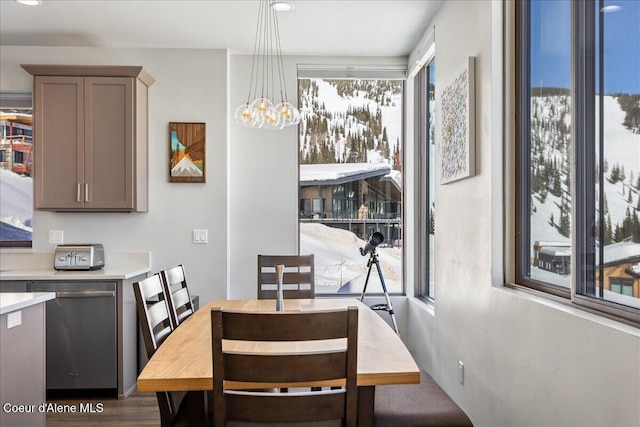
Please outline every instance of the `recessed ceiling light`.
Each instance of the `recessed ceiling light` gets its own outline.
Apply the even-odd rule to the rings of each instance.
[[[270,4],[271,8],[277,11],[281,11],[282,12],[291,10],[295,7],[292,4],[284,2],[275,2]]]
[[[40,0],[16,0],[18,3],[29,6],[37,6],[41,4],[43,2]]]
[[[622,9],[622,6],[618,5],[609,5],[602,8],[601,7],[601,12],[606,13],[612,12],[616,12]]]

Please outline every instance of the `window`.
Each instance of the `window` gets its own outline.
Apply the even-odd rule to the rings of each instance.
[[[363,247],[374,232],[383,233],[384,240],[376,249],[387,290],[391,293],[403,293],[402,207],[403,203],[402,179],[403,79],[357,78],[314,78],[308,70],[299,71],[299,107],[303,118],[299,126],[300,192],[300,254],[315,253],[315,286],[317,294],[360,294],[366,281],[370,254],[362,256],[359,249]],[[381,293],[382,289],[377,272],[373,271],[367,285],[367,295]],[[324,69],[317,73],[325,76],[328,70]],[[305,212],[310,207],[313,213]]]
[[[30,247],[32,240],[33,214],[33,194],[32,165],[33,155],[31,95],[25,94],[0,94],[0,242],[0,247]]]
[[[435,244],[435,141],[435,71],[436,61],[434,57],[416,74],[414,87],[416,140],[419,146],[420,159],[419,176],[419,198],[420,208],[419,237],[418,244],[420,249],[418,255],[419,277],[416,284],[415,292],[417,296],[433,299],[435,294],[435,285],[434,272],[435,258],[434,254]]]
[[[638,283],[640,268],[640,119],[640,32],[640,2],[575,2],[568,0],[530,0],[520,2],[516,21],[519,38],[518,55],[518,170],[517,221],[517,283],[564,297],[575,303],[633,322],[640,322],[640,289]]]
[[[620,294],[629,296],[633,297],[633,286],[634,280],[632,279],[610,278],[610,291]]]

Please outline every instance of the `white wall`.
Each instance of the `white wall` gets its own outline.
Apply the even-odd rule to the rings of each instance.
[[[298,252],[298,157],[297,126],[278,131],[245,128],[233,122],[233,113],[238,106],[247,102],[251,69],[251,56],[234,54],[231,58],[230,89],[230,116],[229,214],[231,235],[229,239],[230,279],[229,297],[234,299],[255,298],[257,282],[256,254],[291,254]],[[405,64],[406,58],[383,58],[371,57],[365,58],[292,56],[284,58],[285,76],[289,101],[297,106],[297,64],[373,65]],[[256,97],[254,92],[252,100]]]
[[[640,426],[640,330],[503,287],[502,254],[503,223],[502,164],[503,147],[500,99],[502,79],[500,61],[495,60],[502,57],[500,34],[500,19],[501,2],[456,1],[445,3],[435,19],[436,37],[436,100],[440,98],[441,82],[450,81],[468,56],[476,56],[476,162],[477,176],[446,185],[436,184],[437,223],[436,227],[435,306],[429,307],[411,298],[408,307],[408,345],[418,361],[465,411],[476,426]],[[464,386],[457,381],[457,360],[465,363]],[[510,137],[505,144],[514,144]]]
[[[227,155],[227,59],[225,51],[212,50],[135,49],[24,47],[1,46],[0,55],[0,91],[31,91],[32,78],[19,64],[83,64],[142,65],[156,80],[149,92],[149,213],[60,213],[35,211],[34,218],[33,250],[37,252],[52,252],[55,246],[48,244],[48,229],[63,229],[66,243],[83,242],[99,242],[104,244],[106,252],[123,252],[150,251],[152,255],[152,270],[157,271],[180,263],[184,264],[192,293],[200,295],[202,302],[217,298],[226,298],[227,250]],[[172,121],[206,122],[206,139],[207,183],[168,183],[168,124]],[[192,245],[192,231],[195,227],[209,229],[209,243],[205,245]]]

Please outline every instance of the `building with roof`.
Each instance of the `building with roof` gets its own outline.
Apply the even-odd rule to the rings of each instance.
[[[622,241],[604,247],[602,271],[604,278],[604,289],[619,294],[640,299],[640,244],[629,241]],[[596,279],[599,279],[600,272],[596,269]]]
[[[401,237],[401,215],[402,209],[400,172],[392,170],[388,163],[342,163],[338,164],[304,164],[300,166],[300,180],[299,213],[301,221],[314,222],[351,231],[363,240],[376,231],[382,232],[388,245],[398,241]]]
[[[33,144],[32,137],[33,133],[32,126],[32,118],[30,114],[12,113],[4,113],[0,115],[0,168],[12,171],[21,175],[26,175],[30,176],[32,172],[32,156]]]

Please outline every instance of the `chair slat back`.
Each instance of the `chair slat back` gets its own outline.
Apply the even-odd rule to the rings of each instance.
[[[171,319],[168,293],[165,288],[160,273],[154,275],[133,284],[139,321],[148,357],[151,358],[155,352],[171,333],[174,329],[173,323]],[[180,425],[200,425],[206,423],[204,394],[200,392],[184,392],[165,391],[156,393],[160,415],[160,427],[174,427]],[[186,410],[180,409],[183,405],[190,408]]]
[[[168,296],[167,300],[171,319],[174,329],[194,312],[191,297],[188,288],[183,266],[179,265],[170,269],[161,272],[162,281],[165,291]]]
[[[224,311],[217,307],[211,310],[213,364],[214,380],[212,398],[213,426],[222,427],[227,420],[262,423],[271,422],[315,422],[342,419],[347,426],[355,426],[357,407],[356,396],[358,311],[355,306],[346,309],[315,312],[270,312],[256,313]],[[239,388],[264,388],[260,386],[306,387],[329,381],[342,387],[316,391],[290,389],[287,393],[277,393],[266,391],[246,391],[225,389],[225,381],[231,381]],[[235,341],[252,342],[251,351],[223,350],[222,339],[227,343]],[[281,343],[286,341],[293,342],[286,351],[260,350],[260,344]],[[298,346],[300,341],[309,341],[310,346]]]
[[[148,357],[151,358],[157,349],[173,330],[170,318],[169,310],[162,283],[158,274],[154,275],[133,284],[139,321]]]
[[[277,280],[275,269],[275,265],[285,265],[285,270],[283,276],[283,296],[285,299],[296,298],[315,298],[314,267],[314,254],[308,255],[258,255],[258,299],[276,299]]]

